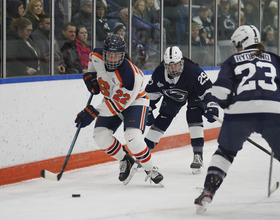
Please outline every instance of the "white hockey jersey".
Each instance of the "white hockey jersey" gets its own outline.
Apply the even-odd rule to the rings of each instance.
[[[97,78],[100,89],[100,91],[104,96],[102,103],[95,108],[100,112],[100,116],[105,116],[107,117],[117,115],[130,106],[140,105],[141,106],[149,106],[149,100],[146,95],[144,81],[144,75],[142,71],[128,60],[125,58],[122,64],[116,70],[112,72],[106,70],[105,65],[102,54],[103,50],[102,48],[95,48],[89,57],[88,72],[97,72]]]

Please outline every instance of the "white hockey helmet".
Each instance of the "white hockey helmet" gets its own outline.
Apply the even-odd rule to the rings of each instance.
[[[183,55],[181,50],[177,46],[173,46],[167,48],[164,54],[164,62],[165,68],[167,72],[172,78],[176,76],[178,76],[182,73],[183,69]],[[176,64],[180,65],[180,68],[175,68],[178,70],[176,71],[170,71],[170,66]]]
[[[250,46],[260,43],[261,39],[260,38],[260,34],[258,30],[255,26],[251,25],[245,25],[238,27],[234,32],[231,37],[231,41],[232,41],[236,48],[240,48],[245,49],[249,47]]]

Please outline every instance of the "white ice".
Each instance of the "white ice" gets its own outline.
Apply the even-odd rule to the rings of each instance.
[[[280,220],[280,188],[268,198],[268,178],[270,157],[250,143],[246,143],[235,159],[223,184],[216,194],[213,201],[203,215],[196,214],[194,200],[200,193],[198,188],[203,186],[204,180],[211,157],[217,147],[217,141],[211,141],[205,143],[204,154],[204,168],[202,173],[198,175],[192,175],[189,167],[193,156],[191,147],[189,146],[153,153],[153,160],[164,176],[164,188],[144,181],[145,175],[144,170],[139,170],[128,185],[123,185],[118,179],[118,162],[112,162],[81,169],[65,172],[60,181],[56,182],[40,178],[9,185],[0,186],[0,219],[7,220],[27,219],[32,220],[65,220],[156,220],[188,220],[206,220],[227,220],[236,219],[240,220],[251,219]],[[274,159],[272,184],[280,180],[280,164]],[[267,146],[265,141],[255,134],[252,139],[263,146]],[[81,198],[72,198],[72,194],[81,194]]]

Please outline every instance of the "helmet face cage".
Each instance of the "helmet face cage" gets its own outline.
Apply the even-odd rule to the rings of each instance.
[[[103,57],[105,64],[106,68],[111,71],[113,71],[117,69],[122,63],[124,59],[125,55],[125,52],[126,44],[123,38],[123,37],[120,36],[116,34],[112,34],[114,35],[110,35],[104,40],[103,47]]]
[[[258,30],[255,26],[251,25],[245,25],[238,27],[233,34],[231,38],[231,40],[237,49],[238,48],[245,49],[250,46],[253,45],[258,44],[260,41],[260,34]]]
[[[180,75],[182,73],[184,65],[183,56],[181,51],[178,46],[174,46],[172,47],[168,47],[165,52],[164,57],[164,65],[167,72],[169,76],[173,78]]]
[[[122,63],[124,59],[125,55],[125,52],[112,52],[104,50],[103,51],[103,56],[105,63],[106,66],[108,70],[113,71],[117,69]]]

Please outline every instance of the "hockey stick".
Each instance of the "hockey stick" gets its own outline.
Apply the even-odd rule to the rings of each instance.
[[[279,185],[279,183],[278,181],[271,187],[272,170],[273,166],[273,158],[274,154],[272,150],[271,155],[270,164],[269,173],[268,188],[268,196],[269,198],[271,194],[278,189]]]
[[[249,138],[246,139],[246,140],[257,147],[258,148],[270,156],[271,156],[271,153],[266,149]],[[217,116],[213,116],[213,118],[217,121],[221,123],[223,123],[223,121],[219,118]],[[279,159],[273,155],[273,158],[279,161]]]
[[[279,181],[277,181],[270,189],[270,195],[274,192],[279,188]]]
[[[58,174],[53,173],[47,170],[41,170],[41,176],[46,179],[55,181],[59,181],[60,180],[68,162],[71,155],[73,149],[78,136],[81,128],[81,124],[79,124],[76,132],[71,145],[68,152],[65,160],[61,170]],[[90,104],[93,97],[93,93],[91,93],[87,103],[87,107]]]

